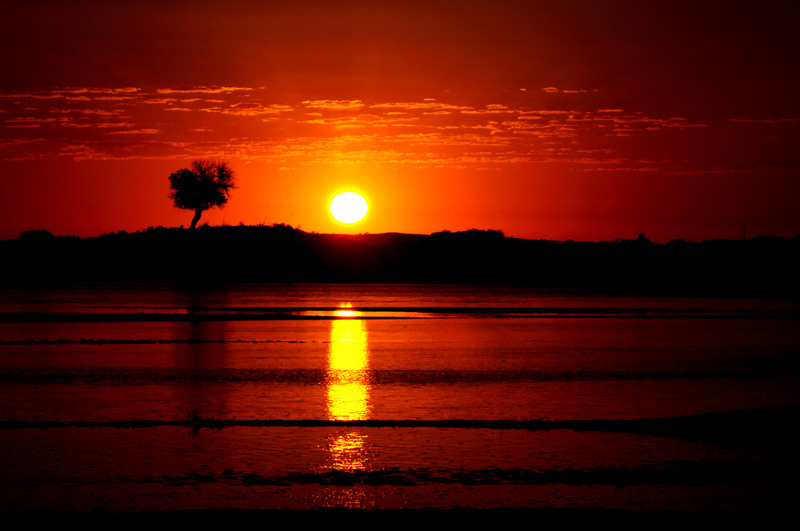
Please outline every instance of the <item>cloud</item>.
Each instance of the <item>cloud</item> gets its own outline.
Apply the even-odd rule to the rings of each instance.
[[[58,120],[55,118],[47,118],[25,117],[19,117],[15,118],[11,118],[4,123],[10,124],[29,123],[46,123],[55,122]]]
[[[138,99],[134,96],[98,96],[93,99],[99,101],[130,101]]]
[[[189,94],[193,93],[212,94],[229,94],[239,92],[248,92],[256,89],[243,87],[208,87],[202,86],[204,87],[179,88],[180,89],[173,88],[157,89],[156,94]]]
[[[176,98],[153,98],[142,101],[145,104],[158,104],[160,105],[165,104],[169,104],[174,103],[180,101],[187,101],[187,100],[180,100]],[[197,99],[192,100],[188,100],[189,101],[196,101]]]
[[[136,129],[120,131],[113,131],[108,134],[116,135],[131,134],[142,135],[157,134],[162,132],[162,130],[150,128],[145,129]]]
[[[75,88],[70,88],[56,89],[52,91],[55,94],[116,94],[131,94],[140,92],[142,89],[135,87],[105,88],[91,87],[79,87]]]
[[[56,112],[60,112],[77,113],[86,115],[105,116],[113,116],[121,114],[123,112],[120,110],[113,110],[111,111],[103,109],[95,109],[85,108],[83,109],[68,109],[64,111],[54,111]]]
[[[582,94],[592,92],[598,92],[597,89],[586,90],[588,89],[560,89],[556,87],[552,86],[548,86],[541,89],[543,92],[550,93],[576,94]]]
[[[418,167],[496,168],[506,164],[532,163],[539,164],[555,163],[608,168],[615,159],[619,166],[668,168],[667,164],[646,164],[621,156],[618,151],[631,143],[621,141],[621,136],[651,139],[706,125],[676,116],[653,116],[610,106],[593,111],[574,109],[581,106],[552,104],[540,109],[529,103],[542,94],[532,93],[522,101],[491,100],[468,105],[461,101],[426,98],[417,100],[365,102],[359,99],[328,99],[276,101],[267,89],[231,87],[164,88],[151,91],[137,88],[106,89],[76,88],[1,95],[2,136],[13,140],[35,135],[44,138],[44,143],[15,145],[0,151],[0,160],[57,156],[86,160],[169,159],[199,157],[226,157],[291,167],[349,162]],[[553,86],[544,92],[567,92]]]
[[[274,115],[291,111],[294,109],[290,106],[282,105],[264,105],[260,103],[251,102],[235,103],[228,108],[222,107],[202,108],[198,111],[233,115],[238,116],[253,116]]]
[[[362,108],[365,104],[360,100],[309,100],[301,102],[303,105],[309,108],[333,110],[349,110]]]
[[[459,112],[462,114],[486,115],[493,114],[503,114],[516,113],[520,111],[509,109],[490,109],[473,110],[460,110]]]
[[[430,98],[426,98],[421,102],[400,102],[376,104],[369,105],[371,109],[404,109],[409,111],[418,110],[472,110],[471,107],[442,103]]]
[[[300,123],[320,125],[327,125],[339,128],[352,127],[392,127],[396,126],[409,127],[410,123],[418,119],[414,117],[399,117],[395,116],[391,117],[374,114],[362,114],[360,115],[350,116],[322,117],[304,120]]]

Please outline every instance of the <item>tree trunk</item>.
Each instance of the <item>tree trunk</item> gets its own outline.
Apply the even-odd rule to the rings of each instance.
[[[190,229],[195,229],[196,225],[199,220],[201,216],[202,210],[200,209],[195,209],[195,214],[192,220],[190,227]]]

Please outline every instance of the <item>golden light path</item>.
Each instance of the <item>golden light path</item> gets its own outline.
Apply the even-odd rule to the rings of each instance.
[[[368,207],[366,200],[360,195],[354,192],[347,191],[339,194],[331,201],[330,208],[331,213],[334,218],[341,223],[350,224],[360,221],[367,215]]]
[[[369,400],[370,387],[368,370],[369,352],[366,322],[358,317],[358,312],[344,308],[335,312],[336,319],[331,321],[331,338],[329,351],[327,389],[327,404],[329,420],[364,420],[369,418],[370,409]],[[333,468],[341,470],[364,470],[366,465],[365,435],[352,431],[344,435],[340,435],[331,441],[329,448]]]

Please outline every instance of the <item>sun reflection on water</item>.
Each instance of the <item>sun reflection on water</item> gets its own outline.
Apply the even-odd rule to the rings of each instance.
[[[369,396],[370,387],[369,378],[369,352],[366,322],[360,318],[360,312],[349,309],[345,305],[334,313],[336,318],[331,321],[331,333],[328,364],[327,397],[328,416],[330,420],[364,420],[369,418],[370,411]],[[348,471],[365,470],[367,465],[367,436],[354,430],[334,437],[329,441],[328,448],[331,467],[336,470]],[[355,500],[347,500],[344,505],[352,505]]]
[[[365,321],[352,317],[359,317],[358,312],[350,310],[338,310],[335,314],[338,318],[331,321],[331,339],[329,352],[327,386],[327,403],[330,420],[363,420],[369,418],[369,377],[368,373],[369,351]]]
[[[338,436],[332,439],[329,443],[329,449],[332,468],[336,470],[353,471],[366,469],[366,435],[354,432]]]

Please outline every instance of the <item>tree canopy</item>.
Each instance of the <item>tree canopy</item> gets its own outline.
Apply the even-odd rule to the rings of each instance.
[[[227,203],[230,190],[235,187],[234,173],[225,161],[219,161],[200,159],[192,162],[192,169],[181,169],[171,174],[169,178],[171,191],[170,196],[177,208],[192,210],[196,213],[189,228],[195,228],[198,221],[203,211],[216,206],[221,206]]]

